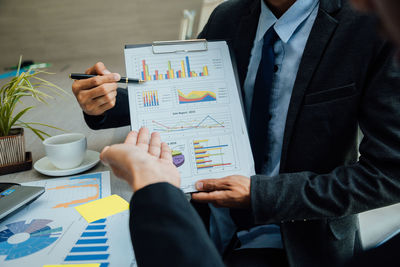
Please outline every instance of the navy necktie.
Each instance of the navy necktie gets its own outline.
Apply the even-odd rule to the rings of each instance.
[[[273,79],[275,58],[273,46],[278,37],[272,26],[266,33],[263,39],[262,55],[255,82],[250,116],[249,135],[255,162],[256,173],[260,173],[262,166],[266,159],[266,155],[268,148],[268,125],[270,118],[269,112],[271,88]]]

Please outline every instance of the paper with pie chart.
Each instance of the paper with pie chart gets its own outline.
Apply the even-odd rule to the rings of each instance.
[[[147,81],[142,84],[129,84],[128,90],[131,122],[131,128],[137,130],[144,125],[152,132],[159,132],[163,140],[169,144],[172,150],[173,162],[180,172],[182,180],[182,189],[186,192],[195,191],[194,185],[197,180],[208,178],[218,178],[235,174],[250,176],[254,174],[254,165],[238,87],[228,47],[225,41],[207,42],[207,49],[200,51],[191,47],[191,42],[174,45],[173,50],[163,49],[163,53],[154,53],[153,46],[126,46],[125,51],[126,68],[128,77],[137,77]]]
[[[43,186],[47,189],[44,194],[35,201],[14,215],[0,222],[0,266],[24,266],[41,267],[45,265],[90,264],[95,262],[101,267],[124,266],[136,266],[135,259],[129,233],[129,215],[128,211],[123,212],[89,223],[75,210],[77,206],[110,196],[110,183],[109,172],[98,172],[65,178],[47,179],[28,183],[24,185]]]

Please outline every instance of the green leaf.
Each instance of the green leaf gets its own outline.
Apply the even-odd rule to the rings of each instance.
[[[20,69],[21,67],[22,59],[22,55],[20,55],[19,64],[18,65],[17,72],[16,76],[19,76]]]
[[[43,135],[40,133],[44,133],[44,132],[39,130],[32,127],[27,123],[25,123],[21,121],[19,121],[20,124],[19,125],[23,126],[29,129],[35,134],[43,141],[44,139]],[[48,134],[45,135],[49,136]]]
[[[54,129],[62,131],[67,132],[67,131],[61,128],[56,127],[51,125],[41,123],[29,122],[29,124],[36,125],[38,125]]]
[[[19,104],[24,104],[22,100],[26,97],[30,97],[39,102],[47,104],[46,100],[53,98],[52,93],[59,95],[65,94],[71,96],[67,92],[53,83],[39,77],[42,74],[52,74],[48,72],[37,70],[30,70],[24,71],[21,67],[22,61],[22,57],[21,55],[17,70],[17,75],[9,80],[4,84],[0,86],[0,136],[8,135],[8,134],[12,126],[21,126],[32,130],[41,140],[46,136],[50,136],[45,132],[34,127],[35,126],[47,127],[63,131],[63,129],[42,123],[26,123],[21,121],[21,118],[31,110],[35,106],[22,107],[18,114],[14,116],[14,113]]]
[[[29,107],[28,107],[19,112],[13,119],[10,123],[9,126],[10,129],[16,122],[17,121],[22,117],[25,113],[33,108],[33,106]]]

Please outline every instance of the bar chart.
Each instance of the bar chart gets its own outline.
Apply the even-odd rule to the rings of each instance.
[[[143,102],[143,106],[146,107],[150,107],[159,106],[160,103],[159,102],[158,91],[154,90],[156,91],[143,91],[142,96]]]
[[[106,219],[101,219],[91,223],[86,228],[68,254],[64,260],[64,262],[69,263],[96,262],[100,263],[100,267],[106,267],[110,264],[107,261],[110,256],[109,251],[108,253],[109,248],[106,227]]]
[[[212,171],[232,169],[234,167],[235,161],[234,155],[229,136],[222,136],[218,137],[210,137],[206,139],[197,139],[193,140],[193,145],[195,160],[195,165],[198,172],[205,170]]]
[[[142,68],[141,73],[141,78],[146,81],[164,80],[171,79],[188,78],[208,76],[209,74],[209,70],[207,65],[200,66],[200,69],[196,69],[196,70],[192,68],[189,56],[185,56],[183,60],[175,61],[168,60],[163,64],[159,63],[154,65],[160,66],[162,65],[166,67],[162,70],[158,69],[147,63],[148,62],[144,59],[140,62],[142,63],[141,68]],[[199,68],[199,66],[196,67]]]

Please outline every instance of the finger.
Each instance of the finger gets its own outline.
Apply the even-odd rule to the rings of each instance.
[[[150,143],[149,148],[149,153],[154,156],[158,158],[160,157],[161,151],[161,141],[160,134],[156,132],[153,132],[151,135]]]
[[[204,203],[208,203],[210,202],[214,203],[219,200],[228,198],[227,191],[214,191],[212,192],[205,192],[193,193],[192,195],[192,199],[198,202]]]
[[[137,141],[138,134],[137,131],[132,131],[130,132],[129,132],[126,138],[124,143],[127,144],[136,145]]]
[[[209,191],[222,190],[226,190],[230,189],[230,188],[229,184],[226,183],[226,179],[224,178],[220,178],[222,179],[210,179],[200,180],[196,182],[196,189],[200,191]]]
[[[74,92],[75,93],[79,92],[78,91],[90,89],[100,86],[107,83],[114,83],[120,80],[121,76],[117,73],[111,73],[113,74],[108,74],[94,77],[86,79],[78,80],[75,81],[72,88]]]
[[[112,92],[117,92],[118,85],[115,83],[106,83],[97,87],[87,90],[82,90],[81,92],[82,94],[86,94],[86,96],[92,99],[94,99],[108,94]]]
[[[97,110],[96,114],[100,114],[99,115],[103,114],[107,111],[111,109],[115,106],[116,101],[114,100],[115,101],[108,102],[99,106],[94,109],[95,110]]]
[[[102,151],[100,155],[100,160],[106,165],[111,165],[120,155],[120,153],[118,153],[118,148],[115,148],[119,146],[120,145],[115,145],[111,146],[106,146]],[[118,162],[118,159],[117,160]]]
[[[149,131],[146,127],[142,127],[139,131],[137,142],[137,146],[146,151],[146,152],[148,151],[149,143]]]
[[[77,101],[85,112],[92,113],[102,105],[108,102],[112,103],[110,104],[115,104],[117,92],[116,89],[117,86],[113,84],[107,84],[108,86],[104,85],[90,90],[83,90],[79,92],[76,96]],[[101,99],[96,98],[98,99],[93,98],[94,95],[98,95],[103,93],[105,98]],[[108,109],[112,107],[114,105],[111,105]],[[96,91],[98,92],[93,92]],[[106,107],[101,107],[104,108]]]
[[[109,149],[109,146],[105,146],[107,147],[104,147],[100,154],[100,160],[101,160],[103,164],[108,165],[108,161],[107,163],[105,156],[106,151]]]
[[[161,145],[161,159],[168,160],[166,161],[171,162],[173,161],[172,158],[172,153],[170,148],[167,143],[163,142]]]
[[[116,101],[116,97],[117,93],[116,91],[111,91],[111,92],[107,94],[97,98],[91,101],[94,106],[99,106],[103,105],[107,103],[111,103]]]
[[[118,166],[122,166],[122,167],[126,166],[126,162],[133,150],[129,147],[128,147],[124,144],[117,144],[104,148],[100,156],[100,158],[105,164],[110,166],[113,165]]]
[[[87,114],[92,115],[98,115],[102,114],[106,111],[114,107],[116,103],[116,91],[114,91],[109,93],[109,94],[102,97],[100,97],[96,99],[95,100],[81,97],[77,97],[81,100],[78,100],[82,108]]]
[[[86,70],[85,74],[100,75],[109,74],[111,73],[105,66],[103,62],[98,62],[93,66],[91,67]]]

